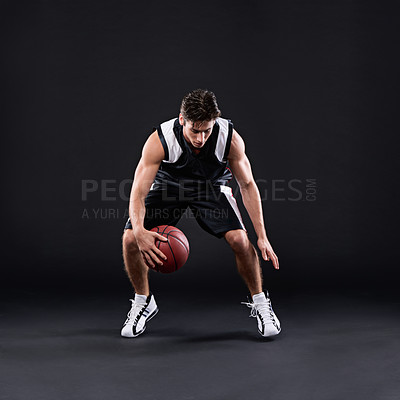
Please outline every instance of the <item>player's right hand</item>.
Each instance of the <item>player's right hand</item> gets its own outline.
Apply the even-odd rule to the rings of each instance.
[[[167,238],[155,232],[144,229],[135,232],[134,233],[139,250],[142,256],[145,263],[151,267],[155,267],[155,263],[162,265],[163,264],[162,260],[166,260],[167,258],[155,244],[156,240],[164,241],[168,241]]]

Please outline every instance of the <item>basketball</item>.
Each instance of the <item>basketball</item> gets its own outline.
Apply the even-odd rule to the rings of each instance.
[[[179,229],[173,226],[166,225],[162,225],[152,228],[151,230],[167,238],[169,240],[164,242],[156,240],[155,244],[166,256],[168,260],[163,260],[163,265],[154,264],[156,265],[153,267],[149,267],[161,273],[171,273],[176,271],[182,267],[187,261],[189,254],[189,243],[183,232]]]

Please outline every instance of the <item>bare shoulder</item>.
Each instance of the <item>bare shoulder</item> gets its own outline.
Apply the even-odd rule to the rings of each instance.
[[[228,156],[228,160],[239,159],[245,155],[245,144],[243,139],[235,129],[233,129],[233,132]]]
[[[164,158],[165,154],[164,149],[160,140],[157,129],[151,134],[150,134],[143,147],[142,154],[142,158],[149,162],[154,163],[160,163]]]

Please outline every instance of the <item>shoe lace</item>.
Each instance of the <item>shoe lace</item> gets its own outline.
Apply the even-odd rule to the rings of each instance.
[[[125,324],[130,323],[134,323],[139,315],[140,312],[144,306],[145,305],[136,303],[134,299],[129,299],[131,302],[131,308],[127,315],[127,320],[126,318]]]
[[[247,307],[251,309],[249,317],[257,317],[257,310],[263,317],[265,323],[269,320],[273,321],[273,312],[271,302],[269,298],[268,297],[266,302],[258,303],[257,304],[253,302],[247,301],[249,302],[241,302],[241,304],[243,304],[247,306]]]

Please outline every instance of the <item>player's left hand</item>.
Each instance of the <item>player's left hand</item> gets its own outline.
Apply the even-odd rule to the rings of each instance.
[[[271,260],[275,269],[279,269],[279,263],[278,258],[273,249],[268,239],[264,238],[259,238],[257,242],[257,244],[261,252],[262,257],[265,261],[269,261]]]

